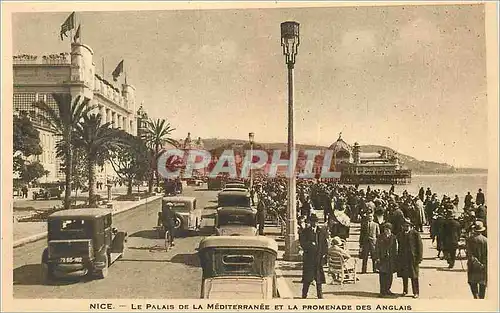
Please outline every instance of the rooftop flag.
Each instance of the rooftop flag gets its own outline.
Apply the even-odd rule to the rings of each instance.
[[[78,41],[76,40],[81,38],[81,26],[79,23],[79,25],[74,36],[73,41],[76,42]]]
[[[75,21],[74,16],[75,18],[75,12],[72,12],[61,26],[61,29],[60,34],[61,40],[64,40],[63,34],[66,38],[67,36],[67,32],[75,28]]]
[[[124,60],[122,60],[117,66],[113,72],[112,73],[113,79],[116,83],[118,77],[123,73],[124,67]]]

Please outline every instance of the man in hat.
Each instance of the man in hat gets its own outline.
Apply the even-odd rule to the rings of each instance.
[[[310,284],[314,281],[316,282],[317,296],[321,300],[323,297],[322,286],[326,281],[325,274],[323,268],[328,251],[327,232],[322,228],[317,225],[318,217],[312,213],[309,219],[310,223],[301,233],[299,237],[300,244],[304,252],[303,257],[303,269],[302,280],[303,284],[302,293],[302,298],[307,298]]]
[[[487,238],[482,234],[486,229],[482,221],[476,221],[473,227],[473,233],[467,240],[466,246],[468,259],[467,266],[468,283],[472,292],[474,299],[484,299],[485,297],[487,282],[487,249],[488,251]]]
[[[264,235],[264,228],[267,211],[266,198],[262,199],[259,199],[259,201],[257,207],[257,221],[259,229],[258,228],[259,234],[260,235]]]
[[[465,207],[466,208],[470,207],[472,203],[472,199],[473,199],[471,194],[470,193],[469,191],[465,197],[464,201]]]
[[[423,255],[423,249],[422,240],[419,233],[413,229],[411,221],[408,219],[404,219],[403,228],[397,237],[398,245],[398,267],[397,276],[403,278],[403,297],[408,293],[408,279],[411,279],[413,298],[419,298],[419,266],[422,261]]]
[[[373,215],[368,215],[367,220],[363,222],[361,226],[359,242],[360,246],[360,256],[362,260],[362,273],[366,273],[367,267],[368,257],[371,256],[373,268],[373,272],[376,272],[375,263],[375,259],[374,255],[377,237],[380,235],[380,230],[379,225],[373,221]]]
[[[445,214],[445,219],[442,225],[442,234],[443,238],[442,245],[444,256],[448,263],[448,268],[451,269],[455,266],[456,252],[461,234],[461,226],[458,220],[454,216],[452,208],[448,208]]]
[[[483,191],[482,193],[482,189],[479,189],[477,195],[476,194],[476,199],[475,201],[477,205],[483,205],[485,202],[485,197]]]
[[[168,232],[169,236],[168,238],[170,242],[170,246],[174,246],[174,241],[175,219],[175,214],[173,210],[174,203],[170,202],[165,203],[165,208],[160,217],[160,213],[158,214],[159,216],[159,222],[161,218],[161,222],[166,231]]]
[[[392,233],[392,226],[389,222],[382,225],[382,232],[377,239],[375,251],[375,263],[379,273],[380,295],[378,296],[383,297],[394,296],[390,289],[393,281],[393,275],[396,270],[397,246],[397,242],[396,238]]]

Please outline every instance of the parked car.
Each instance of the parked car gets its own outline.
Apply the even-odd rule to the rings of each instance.
[[[46,200],[53,199],[61,199],[63,190],[62,192],[61,185],[58,183],[45,183],[40,185],[40,189],[38,191],[34,191],[33,194],[33,199],[36,200],[42,199]]]
[[[263,236],[212,236],[204,239],[199,243],[198,251],[202,272],[201,298],[210,299],[270,299],[278,297],[275,268],[278,246],[273,239]]]
[[[252,208],[244,207],[221,207],[217,209],[215,220],[215,227],[216,235],[221,236],[253,236],[258,235],[257,222],[257,210]]]
[[[175,231],[173,235],[179,235],[183,231],[195,231],[200,229],[202,218],[202,209],[197,207],[197,202],[195,197],[189,197],[177,196],[175,197],[163,197],[162,201],[162,205],[159,217],[160,221],[162,215],[166,213],[167,204],[172,204],[172,208],[174,215],[174,229]],[[166,230],[165,226],[162,224],[158,229],[160,238],[164,238]]]
[[[116,260],[124,255],[127,238],[127,233],[116,229],[112,225],[112,217],[111,210],[90,208],[86,209],[73,209],[57,211],[48,217],[48,234],[47,241],[49,246],[43,250],[41,263],[42,267],[42,277],[47,281],[64,277],[94,276],[98,278],[105,278],[108,273],[108,267]]]
[[[186,185],[189,186],[201,186],[203,183],[204,182],[200,179],[195,178],[191,178],[186,180]]]

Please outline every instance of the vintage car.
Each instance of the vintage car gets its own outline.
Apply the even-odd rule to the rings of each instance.
[[[203,182],[204,184],[203,180],[196,178],[190,178],[186,180],[186,185],[189,186],[202,186]]]
[[[219,207],[217,210],[215,220],[215,231],[217,236],[253,236],[258,235],[257,222],[257,210],[249,207],[238,207],[233,206],[229,207]]]
[[[238,188],[248,190],[248,187],[243,183],[226,183],[224,187],[224,189]]]
[[[195,231],[200,229],[202,218],[202,209],[197,207],[197,202],[195,197],[190,197],[179,196],[175,197],[163,197],[162,201],[162,205],[158,220],[159,227],[156,227],[159,232],[159,238],[165,238],[166,229],[162,221],[162,217],[166,212],[167,204],[171,204],[174,217],[174,236],[179,235],[184,231]]]
[[[204,239],[199,243],[198,251],[202,272],[201,298],[210,299],[270,299],[278,297],[277,282],[275,270],[275,262],[277,257],[278,245],[273,239],[263,236],[212,236]]]
[[[164,191],[165,195],[170,196],[175,196],[182,193],[183,189],[181,180],[179,179],[165,179],[164,182]]]
[[[41,184],[39,189],[38,190],[33,192],[33,198],[34,200],[43,199],[47,200],[52,199],[61,199],[63,190],[62,192],[61,184],[59,183],[47,183],[45,184]]]
[[[209,177],[207,183],[207,188],[210,190],[218,190],[222,189],[225,183],[225,179],[222,177]]]
[[[120,232],[112,226],[112,217],[111,210],[89,208],[87,209],[73,209],[57,211],[49,216],[47,221],[48,225],[48,247],[43,250],[41,263],[43,279],[47,282],[56,278],[69,277],[76,277],[88,275],[104,279],[108,273],[108,268],[115,260],[124,255],[127,238],[127,232]]]
[[[250,193],[246,190],[224,190],[218,193],[218,207],[227,207],[232,206],[247,207],[251,207]]]

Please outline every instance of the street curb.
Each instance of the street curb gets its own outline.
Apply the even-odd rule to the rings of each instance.
[[[40,233],[24,238],[18,240],[13,243],[13,248],[15,248],[43,239],[47,237],[47,231]],[[159,199],[163,197],[162,195],[157,195],[144,199],[140,200],[135,203],[129,207],[126,207],[112,212],[112,215],[116,215],[123,212],[133,209],[137,207],[154,201]]]

